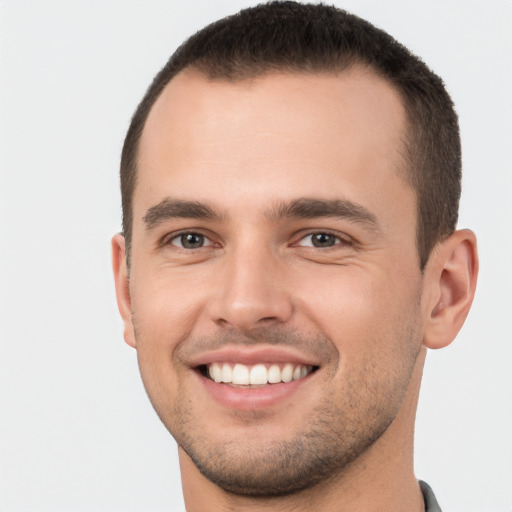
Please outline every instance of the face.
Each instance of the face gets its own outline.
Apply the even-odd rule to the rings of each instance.
[[[276,495],[296,491],[338,474],[375,444],[397,415],[411,380],[422,338],[421,306],[422,280],[415,241],[416,205],[413,191],[401,177],[405,114],[398,94],[388,84],[366,71],[356,69],[337,75],[280,74],[233,83],[210,81],[190,71],[180,74],[167,87],[151,111],[141,141],[137,183],[133,202],[134,216],[126,339],[136,347],[143,382],[155,409],[184,452],[207,478],[226,490],[249,495]]]

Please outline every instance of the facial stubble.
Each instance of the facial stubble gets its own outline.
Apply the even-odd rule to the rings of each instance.
[[[216,437],[224,441],[216,441],[204,424],[197,421],[197,412],[181,385],[173,402],[164,410],[153,402],[155,408],[161,419],[178,443],[206,478],[227,492],[239,495],[258,497],[284,496],[310,488],[317,484],[340,476],[383,435],[398,413],[409,384],[420,348],[419,328],[411,323],[398,334],[402,342],[383,338],[374,344],[390,343],[395,349],[391,359],[399,365],[386,373],[384,382],[376,373],[371,356],[352,378],[343,382],[344,390],[331,392],[326,386],[323,400],[303,419],[302,428],[286,440],[252,439],[247,435],[243,439],[235,438],[227,420],[226,427],[215,425],[216,430],[225,428],[225,432]],[[266,412],[241,414],[239,420],[247,422],[248,432],[258,424],[265,429]],[[334,346],[328,339],[319,339],[308,342],[315,346]],[[340,371],[336,363],[331,369],[326,368],[322,371]]]

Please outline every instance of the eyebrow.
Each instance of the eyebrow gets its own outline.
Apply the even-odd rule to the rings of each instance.
[[[201,219],[218,221],[222,220],[222,215],[216,212],[207,204],[195,201],[165,199],[156,205],[149,208],[143,218],[147,230],[149,230],[168,220],[183,218],[196,219]]]
[[[379,230],[379,224],[375,215],[363,206],[348,200],[342,199],[327,200],[312,198],[301,198],[288,202],[281,202],[273,208],[268,217],[274,221],[278,221],[284,218],[309,219],[327,217],[331,217],[344,219],[361,224],[374,230]]]
[[[351,201],[343,199],[328,200],[313,198],[300,198],[289,202],[278,202],[267,214],[267,218],[275,222],[285,219],[310,219],[330,217],[344,219],[364,225],[373,230],[379,230],[379,225],[376,216],[364,207]],[[224,216],[217,212],[208,204],[197,201],[192,201],[166,198],[156,205],[149,208],[143,218],[147,231],[168,220],[183,218],[217,221],[223,220]]]

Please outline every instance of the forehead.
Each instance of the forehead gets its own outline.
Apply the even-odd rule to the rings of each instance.
[[[391,85],[368,70],[355,68],[336,74],[271,74],[252,79],[233,82],[210,80],[191,70],[183,71],[169,83],[151,110],[141,137],[138,159],[138,176],[134,199],[134,218],[141,218],[147,208],[170,196],[219,204],[227,209],[236,207],[237,200],[248,206],[276,199],[293,200],[297,195],[320,196],[348,196],[362,203],[375,201],[384,191],[383,186],[399,188],[407,194],[411,192],[399,176],[402,167],[403,141],[405,130],[405,112],[400,96]]]

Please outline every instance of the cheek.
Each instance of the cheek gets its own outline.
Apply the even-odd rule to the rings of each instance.
[[[371,273],[368,269],[342,267],[331,269],[329,278],[326,274],[321,280],[304,277],[300,304],[306,315],[337,347],[342,357],[360,360],[364,358],[385,359],[392,357],[386,353],[395,352],[399,345],[407,343],[407,333],[410,329],[410,325],[419,322],[419,287],[410,283],[405,286],[405,281],[381,270]],[[323,283],[322,287],[317,286],[319,282]]]
[[[173,356],[181,340],[187,337],[194,324],[192,311],[196,311],[191,296],[175,285],[172,280],[163,276],[140,275],[134,274],[131,282],[132,316],[135,333],[138,363],[142,379],[148,395],[157,411],[167,410],[171,405],[173,390],[177,390],[180,372],[184,371]]]
[[[169,272],[158,272],[134,277],[132,281],[132,307],[136,332],[145,344],[151,344],[155,349],[162,348],[167,350],[171,349],[193,329],[204,301],[204,292],[201,285],[202,279],[184,279],[175,273]]]
[[[318,328],[331,340],[339,354],[339,363],[332,376],[334,382],[333,399],[338,405],[344,404],[351,409],[356,403],[361,414],[376,415],[396,413],[409,383],[421,342],[421,326],[419,302],[419,289],[415,287],[405,287],[377,275],[369,277],[355,272],[348,272],[343,276],[339,275],[337,279],[331,279],[323,291],[309,296],[309,315]]]
[[[187,336],[190,322],[188,322],[190,305],[183,297],[181,290],[175,289],[170,281],[163,279],[150,279],[146,278],[142,282],[136,279],[132,280],[132,299],[133,321],[135,329],[137,356],[141,377],[148,396],[154,408],[164,423],[168,426],[168,417],[173,415],[169,412],[174,410],[174,404],[179,392],[180,375],[184,370],[177,362],[174,356],[177,347],[182,339]]]

